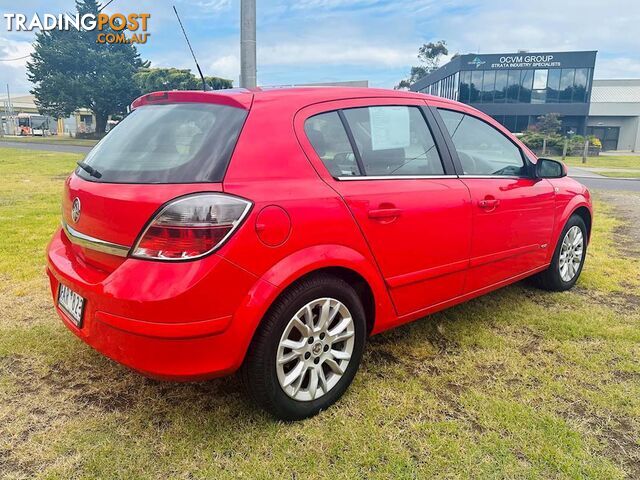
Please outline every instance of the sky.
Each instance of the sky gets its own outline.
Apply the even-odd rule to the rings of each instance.
[[[520,50],[543,51],[598,50],[595,78],[640,78],[640,0],[455,0],[410,0],[398,1],[376,0],[257,0],[257,38],[258,84],[263,85],[282,85],[302,83],[357,80],[368,80],[371,86],[390,88],[407,76],[411,66],[417,64],[416,54],[419,46],[429,41],[446,40],[450,53],[508,53]],[[148,44],[139,47],[140,54],[156,67],[174,67],[195,69],[171,7],[177,5],[205,74],[232,79],[237,86],[239,74],[239,0],[113,0],[106,13],[150,12]],[[31,87],[26,77],[25,60],[5,61],[30,54],[35,34],[30,32],[8,32],[4,18],[0,18],[0,93],[8,82],[13,92],[26,93]],[[2,13],[23,13],[27,15],[73,11],[74,0],[22,0],[18,2],[3,1]]]

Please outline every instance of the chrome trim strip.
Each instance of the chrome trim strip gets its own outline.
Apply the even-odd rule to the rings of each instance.
[[[355,176],[337,177],[337,180],[342,181],[372,180],[391,180],[414,179],[455,179],[459,177],[456,175],[390,175],[388,176]]]
[[[130,247],[117,244],[86,235],[74,229],[63,220],[61,222],[64,231],[71,242],[89,249],[109,254],[123,257],[127,257],[130,249]]]
[[[471,174],[469,175],[461,175],[458,177],[462,179],[466,178],[471,179],[475,178],[480,179],[530,179],[531,177],[524,176],[504,175],[475,175]]]

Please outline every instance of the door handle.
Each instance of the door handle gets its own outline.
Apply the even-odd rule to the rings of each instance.
[[[478,206],[481,208],[489,210],[495,209],[499,204],[501,202],[497,199],[484,199],[478,201]]]
[[[399,217],[401,214],[401,209],[393,208],[384,208],[382,209],[377,209],[369,210],[368,213],[369,218],[374,219],[390,219]]]

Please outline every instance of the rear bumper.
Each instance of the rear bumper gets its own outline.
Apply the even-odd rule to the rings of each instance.
[[[54,236],[49,246],[47,270],[53,297],[56,303],[59,284],[63,283],[86,299],[82,328],[77,328],[56,305],[56,309],[65,324],[75,335],[100,352],[118,362],[152,377],[177,380],[196,380],[229,374],[236,370],[241,364],[256,326],[263,312],[250,301],[255,291],[270,292],[276,288],[218,256],[212,255],[194,262],[172,263],[127,259],[112,272],[105,272],[84,263],[76,256],[65,234],[59,231]]]

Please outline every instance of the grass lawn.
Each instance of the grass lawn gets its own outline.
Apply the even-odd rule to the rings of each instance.
[[[583,275],[574,291],[558,294],[543,292],[521,283],[371,339],[359,374],[344,398],[335,407],[307,421],[290,424],[275,421],[246,401],[236,377],[195,384],[162,383],[143,378],[96,353],[65,329],[53,311],[44,270],[44,247],[59,221],[62,183],[80,156],[0,148],[0,448],[0,478],[114,478],[262,478],[574,478],[612,479],[640,478],[640,259],[622,223],[611,215],[613,206],[598,201],[593,239]]]
[[[587,162],[583,165],[581,157],[566,157],[565,163],[570,166],[582,167],[596,167],[609,168],[613,169],[618,168],[640,169],[640,155],[632,156],[609,156],[605,155],[600,155],[596,157],[587,157]],[[562,157],[554,157],[558,159]]]
[[[98,142],[98,140],[80,139],[73,138],[65,135],[66,136],[53,136],[41,137],[37,136],[17,137],[12,136],[0,138],[0,141],[16,142],[21,143],[32,143],[53,144],[51,145],[60,144],[78,146],[85,146],[94,147]]]

